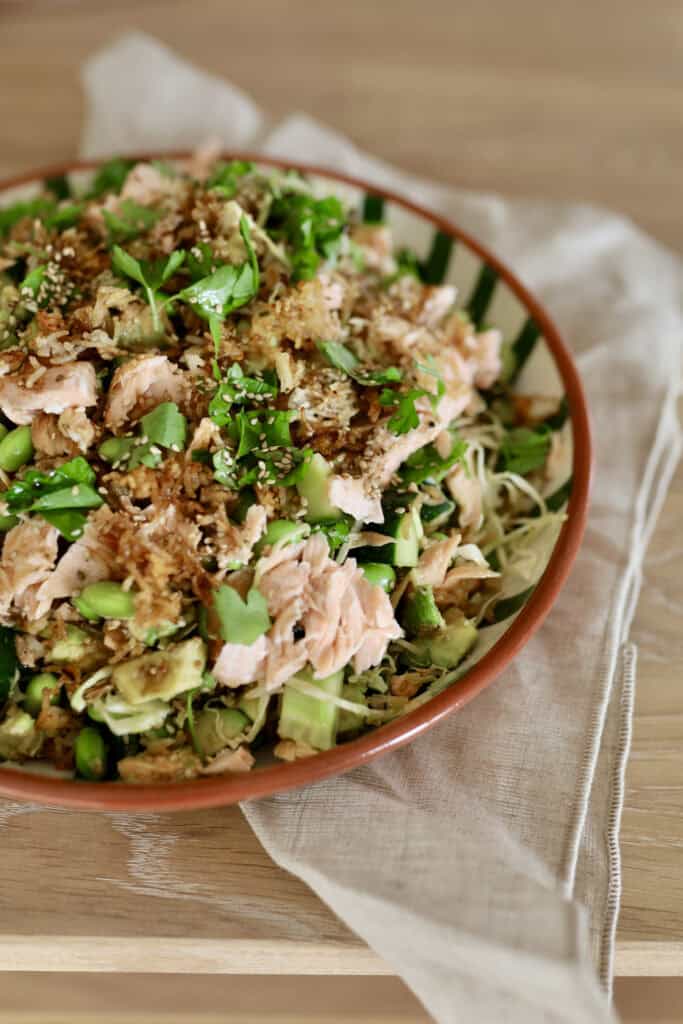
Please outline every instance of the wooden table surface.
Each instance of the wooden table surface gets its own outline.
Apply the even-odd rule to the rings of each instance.
[[[666,243],[683,250],[683,6],[679,0],[651,0],[645,8],[635,0],[521,0],[482,4],[481,0],[374,3],[250,0],[249,4],[118,1],[115,6],[93,2],[0,3],[0,176],[72,156],[76,152],[82,108],[77,71],[83,58],[127,28],[144,28],[214,73],[230,77],[276,115],[298,106],[340,128],[362,146],[405,167],[454,184],[509,193],[585,199],[620,209]],[[272,866],[236,809],[138,820],[125,815],[99,816],[0,805],[5,883],[0,888],[0,968],[7,970],[323,973],[382,973],[388,969],[347,931],[302,884]],[[622,975],[683,974],[683,632],[679,624],[683,603],[683,473],[679,469],[649,553],[634,635],[641,648],[635,728],[622,833],[624,889],[616,965]]]

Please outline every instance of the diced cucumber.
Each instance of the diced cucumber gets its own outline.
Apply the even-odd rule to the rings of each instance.
[[[154,698],[168,701],[180,693],[201,686],[206,660],[206,647],[201,638],[195,637],[164,650],[147,654],[115,666],[112,672],[112,683],[127,702],[132,705],[144,704]]]
[[[289,739],[305,743],[319,750],[328,750],[335,746],[339,710],[338,706],[323,699],[317,699],[301,692],[287,682],[283,689],[278,726],[278,734],[283,739]],[[322,691],[336,697],[340,696],[343,684],[343,671],[341,670],[323,679],[314,679],[311,670],[304,670],[294,677],[318,688]]]
[[[447,523],[455,510],[455,503],[449,500],[436,503],[427,503],[423,504],[420,510],[420,515],[426,532],[431,533]]]
[[[421,636],[414,642],[415,652],[409,654],[406,660],[417,666],[427,666],[431,665],[447,669],[456,667],[473,646],[477,638],[477,629],[473,622],[467,619],[458,611],[452,610],[446,613],[446,622],[442,628]]]
[[[299,494],[307,503],[307,519],[311,522],[339,519],[342,511],[331,503],[328,496],[329,479],[332,474],[332,470],[328,462],[323,456],[316,452],[304,468],[301,479],[296,484]]]
[[[243,733],[250,723],[248,717],[241,711],[235,708],[204,708],[196,717],[194,726],[196,739],[204,755],[212,756],[227,746],[230,742]]]
[[[418,635],[431,630],[440,629],[445,626],[445,621],[436,603],[431,585],[418,588],[405,599],[402,605],[402,614],[401,618],[403,626],[410,635]]]
[[[362,727],[365,720],[364,716],[349,710],[342,708],[339,713],[337,728],[338,735],[342,735],[354,732]],[[365,697],[363,689],[360,685],[354,684],[347,684],[343,686],[341,696],[348,701],[359,704],[365,704]]]
[[[410,509],[390,519],[382,531],[387,533],[387,545],[357,548],[353,552],[354,557],[361,563],[387,563],[394,566],[411,568],[417,565],[419,557],[419,541],[425,535],[420,517],[415,508]]]

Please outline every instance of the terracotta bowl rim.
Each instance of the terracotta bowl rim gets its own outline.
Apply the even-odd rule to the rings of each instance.
[[[592,463],[592,446],[588,409],[579,374],[555,324],[539,302],[506,265],[478,241],[444,217],[396,193],[359,178],[301,162],[276,159],[237,150],[224,153],[224,159],[242,159],[276,167],[290,167],[306,173],[345,183],[408,209],[469,248],[494,269],[535,320],[553,356],[566,391],[573,431],[573,481],[567,516],[546,569],[529,600],[511,626],[474,667],[453,686],[406,716],[314,757],[290,763],[283,762],[249,773],[164,784],[134,785],[117,782],[94,783],[51,777],[15,769],[0,769],[0,795],[23,801],[87,810],[114,811],[179,811],[222,806],[303,786],[362,765],[411,740],[464,705],[494,681],[540,626],[557,598],[576,557],[586,525]],[[32,171],[0,182],[0,194],[18,186],[69,173],[97,168],[104,160],[67,161],[48,168]],[[134,160],[164,159],[185,160],[190,155],[184,151],[129,156]]]

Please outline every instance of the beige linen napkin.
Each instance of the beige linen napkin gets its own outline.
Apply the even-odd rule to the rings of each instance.
[[[229,148],[242,146],[367,177],[448,215],[505,259],[542,298],[573,350],[588,391],[596,446],[595,481],[588,531],[575,570],[546,623],[495,684],[464,709],[408,747],[344,776],[298,791],[242,806],[246,817],[275,862],[304,879],[335,912],[397,970],[438,1022],[478,1022],[606,1021],[611,1015],[594,973],[596,965],[608,990],[620,889],[618,831],[634,684],[635,650],[627,641],[645,547],[679,452],[679,431],[674,409],[683,327],[680,303],[683,276],[680,263],[622,218],[587,206],[518,201],[468,193],[411,178],[357,151],[347,140],[300,115],[269,126],[253,103],[232,86],[195,70],[148,37],[131,34],[91,60],[83,72],[89,107],[83,151],[89,156],[187,146],[213,134]]]

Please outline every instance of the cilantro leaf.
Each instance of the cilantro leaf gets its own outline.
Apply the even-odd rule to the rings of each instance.
[[[278,387],[260,377],[252,376],[246,376],[238,363],[233,363],[229,368],[219,383],[216,391],[209,405],[209,417],[219,426],[225,426],[231,421],[230,409],[233,404],[243,405],[250,401],[259,401],[266,397],[275,397],[278,392]]]
[[[192,281],[195,282],[212,274],[216,268],[214,266],[214,256],[210,246],[205,242],[200,241],[194,245],[187,255],[187,263]]]
[[[28,217],[35,219],[40,219],[54,211],[56,204],[54,200],[43,197],[37,197],[30,200],[23,200],[4,208],[0,208],[0,235],[7,233],[17,223],[21,220]]]
[[[429,393],[421,389],[415,388],[405,392],[399,392],[388,389],[384,389],[381,393],[379,399],[381,405],[389,407],[397,407],[395,411],[389,420],[388,427],[394,434],[401,435],[419,426],[419,416],[415,406],[415,402]]]
[[[223,198],[233,198],[237,191],[239,179],[251,171],[254,165],[248,161],[235,160],[228,163],[222,162],[216,165],[206,184],[206,189],[216,189]]]
[[[467,445],[464,441],[456,439],[451,452],[445,459],[441,457],[433,445],[429,444],[415,452],[405,461],[399,472],[402,480],[406,484],[414,483],[420,484],[428,480],[437,483],[445,477],[455,464],[462,461],[467,449]]]
[[[25,297],[30,297],[36,301],[40,292],[45,280],[46,266],[41,265],[29,272],[19,286],[20,294]],[[47,299],[44,295],[41,304]]]
[[[184,448],[187,434],[187,421],[185,417],[180,411],[176,403],[170,402],[163,402],[149,413],[142,417],[141,422],[143,433],[151,444],[178,450]]]
[[[334,340],[326,341],[321,340],[316,343],[318,349],[332,366],[343,371],[349,375],[353,375],[359,363],[357,357],[342,343]]]
[[[524,475],[542,466],[545,462],[550,449],[551,441],[551,430],[544,425],[534,430],[524,427],[516,428],[508,432],[503,439],[500,449],[498,467],[508,472]]]
[[[351,530],[353,520],[349,517],[334,520],[322,521],[313,525],[312,532],[320,532],[324,534],[327,540],[331,553],[335,552],[347,538]]]
[[[399,368],[392,366],[379,370],[372,370],[361,367],[358,359],[342,342],[334,341],[320,341],[316,343],[318,348],[332,366],[343,371],[353,378],[356,382],[364,386],[374,386],[387,383],[398,382],[402,379],[402,373]]]
[[[104,501],[95,488],[95,473],[84,458],[79,456],[51,471],[29,470],[22,479],[14,481],[3,496],[11,512],[37,512],[58,528],[69,541],[81,535],[85,522],[85,515],[75,510],[100,507]]]
[[[112,265],[123,277],[128,277],[142,285],[146,298],[152,313],[153,330],[157,334],[161,334],[163,329],[158,303],[157,289],[175,274],[184,261],[186,254],[182,251],[174,251],[166,259],[162,259],[151,262],[137,260],[116,244],[112,249]],[[167,302],[171,297],[165,297]]]
[[[292,248],[292,275],[294,280],[308,280],[315,276],[321,258],[330,259],[336,255],[346,222],[342,205],[338,198],[331,196],[316,201],[313,196],[297,192],[281,195],[273,201],[266,227],[275,239],[284,239]]]
[[[222,639],[227,643],[250,645],[270,628],[271,624],[266,600],[256,587],[251,587],[245,602],[235,589],[227,585],[223,585],[214,593],[214,605],[219,622],[219,629]]]
[[[221,267],[209,275],[196,281],[178,293],[177,297],[188,303],[197,314],[208,321],[218,356],[220,341],[220,324],[228,315],[248,302],[257,294],[260,282],[258,263],[251,241],[250,229],[246,218],[243,214],[240,220],[240,231],[248,256],[248,261],[238,266],[228,264]]]
[[[130,199],[125,199],[119,205],[117,213],[104,209],[102,213],[103,218],[109,232],[110,242],[117,242],[128,241],[136,237],[143,232],[149,230],[156,222],[160,216],[158,212],[136,203]]]
[[[85,198],[97,198],[108,192],[120,192],[128,174],[134,165],[134,160],[117,157],[106,162],[99,168],[94,177]]]

